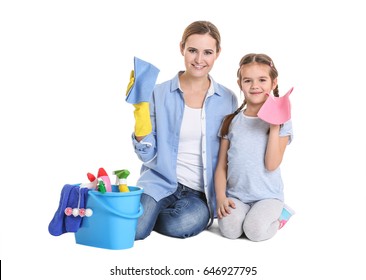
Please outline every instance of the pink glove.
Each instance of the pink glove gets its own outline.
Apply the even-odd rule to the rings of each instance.
[[[262,106],[257,115],[261,119],[270,124],[279,125],[284,123],[291,119],[291,106],[289,98],[290,95],[293,90],[293,86],[284,96],[280,97],[274,97],[273,95],[269,95],[266,101]]]

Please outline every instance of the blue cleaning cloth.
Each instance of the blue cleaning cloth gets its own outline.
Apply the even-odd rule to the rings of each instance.
[[[157,78],[160,71],[157,67],[147,62],[136,57],[134,57],[134,83],[131,88],[127,94],[126,101],[131,104],[137,104],[143,102],[149,102],[156,83]]]
[[[80,188],[80,208],[86,208],[87,196],[88,192],[88,188],[81,188],[77,185],[72,185],[66,184],[63,188],[61,192],[59,204],[58,208],[54,215],[54,216],[49,225],[48,229],[50,234],[54,236],[58,236],[64,233],[69,232],[76,232],[81,225],[82,219],[83,218],[79,216],[75,217],[73,215],[69,216],[65,215],[65,210],[67,207],[76,208],[78,207],[79,191]]]

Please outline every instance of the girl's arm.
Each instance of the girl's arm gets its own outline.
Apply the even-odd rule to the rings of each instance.
[[[280,125],[270,125],[269,137],[268,140],[265,157],[265,166],[268,171],[272,171],[278,168],[280,165],[282,161],[285,150],[288,143],[289,138],[288,136],[282,137],[279,136],[280,129]]]
[[[235,204],[230,200],[226,196],[227,174],[227,152],[229,148],[229,140],[221,138],[220,146],[219,155],[217,166],[215,172],[215,187],[217,207],[217,212],[218,218],[221,218],[230,214],[230,207],[235,208]]]

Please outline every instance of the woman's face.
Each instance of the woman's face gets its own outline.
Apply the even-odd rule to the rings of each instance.
[[[276,87],[277,83],[277,78],[273,82],[269,76],[270,70],[270,66],[254,62],[255,63],[246,64],[242,66],[240,70],[240,76],[242,80],[238,81],[239,86],[243,92],[248,105],[256,105],[263,104],[266,100],[271,91]]]
[[[195,34],[188,37],[185,43],[184,48],[181,48],[181,52],[184,57],[184,60],[187,74],[189,74],[195,77],[206,77],[211,70],[213,66],[216,59],[218,58],[219,54],[216,50],[216,40],[208,34],[200,35],[202,34]]]

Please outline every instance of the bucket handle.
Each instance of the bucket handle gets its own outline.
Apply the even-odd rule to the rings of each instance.
[[[134,214],[130,214],[120,213],[118,212],[114,209],[104,203],[102,203],[101,199],[95,195],[91,193],[90,193],[99,203],[104,209],[113,214],[120,217],[128,219],[136,219],[140,217],[143,214],[144,210],[142,205],[140,202],[139,211],[139,212]]]

